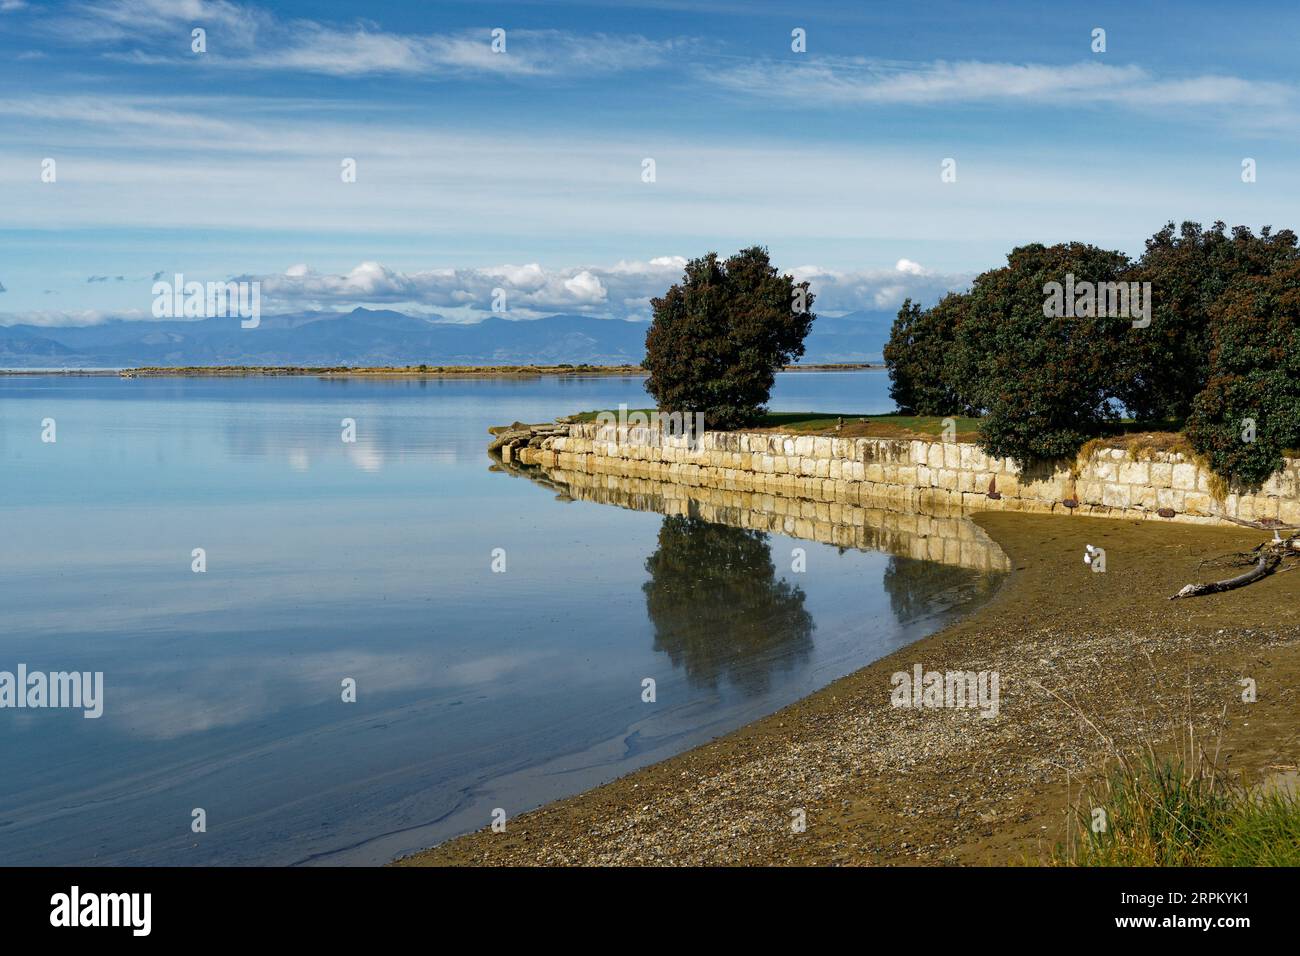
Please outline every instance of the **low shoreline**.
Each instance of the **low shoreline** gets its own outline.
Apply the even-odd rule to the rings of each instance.
[[[644,377],[648,372],[640,365],[613,365],[562,364],[558,365],[486,366],[404,366],[382,367],[317,366],[217,366],[145,367],[118,369],[0,369],[0,376],[115,376],[127,378],[174,377],[282,377],[286,376],[416,378],[468,378],[580,376]],[[876,363],[830,363],[786,366],[782,372],[843,372],[881,370],[886,366]]]
[[[503,834],[484,829],[396,861],[395,865],[1019,864],[1043,862],[1064,833],[1068,799],[1102,763],[1098,727],[1124,748],[1173,739],[1190,720],[1204,734],[1224,715],[1223,754],[1229,766],[1257,780],[1293,770],[1300,759],[1300,580],[1277,574],[1248,588],[1171,604],[1167,597],[1196,576],[1200,560],[1255,546],[1261,535],[1243,529],[1071,517],[984,513],[973,517],[1010,557],[1014,570],[997,595],[973,615],[882,659],[771,715],[688,752],[565,800],[511,818]],[[890,706],[891,675],[920,663],[928,670],[997,670],[1001,675],[1001,714],[989,721],[970,710],[915,710]],[[1091,574],[1080,558],[1087,542],[1106,548],[1110,565],[1106,574]],[[1239,681],[1245,674],[1258,682],[1258,701],[1243,704]],[[792,832],[791,813],[806,813],[807,832]]]

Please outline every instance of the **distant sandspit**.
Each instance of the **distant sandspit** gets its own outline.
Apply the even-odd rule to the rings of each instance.
[[[0,369],[0,375],[24,376],[44,375],[144,377],[303,376],[334,377],[364,376],[375,377],[520,377],[557,375],[588,376],[645,376],[647,371],[639,365],[558,364],[553,365],[452,366],[444,365],[396,366],[391,367],[307,366],[215,366],[147,367],[120,369]],[[856,371],[880,369],[885,366],[871,363],[833,363],[786,366],[782,371]]]

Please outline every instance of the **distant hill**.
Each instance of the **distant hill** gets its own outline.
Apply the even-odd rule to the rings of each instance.
[[[858,311],[839,317],[820,316],[815,320],[812,331],[806,341],[807,354],[802,361],[806,363],[821,363],[844,362],[863,363],[868,362],[879,363],[883,361],[883,348],[888,339],[897,311]]]
[[[643,359],[646,324],[581,315],[557,315],[519,322],[493,316],[472,325],[432,320],[392,311],[357,308],[349,313],[312,313],[263,317],[259,328],[244,330],[234,318],[175,321],[114,320],[85,327],[0,326],[0,368],[113,368],[147,366],[243,365],[373,366],[398,365],[637,364]],[[861,312],[838,318],[818,317],[808,340],[804,363],[879,362],[893,314]]]

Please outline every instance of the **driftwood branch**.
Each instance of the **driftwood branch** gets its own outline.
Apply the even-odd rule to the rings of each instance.
[[[1231,590],[1253,583],[1274,571],[1281,561],[1281,555],[1271,548],[1261,552],[1259,558],[1251,569],[1237,576],[1219,581],[1200,584],[1188,584],[1169,599],[1176,599],[1206,595]]]
[[[1236,555],[1239,564],[1252,563],[1250,569],[1234,577],[1218,581],[1199,584],[1188,584],[1169,599],[1193,597],[1223,592],[1246,586],[1276,571],[1284,559],[1300,557],[1300,534],[1292,533],[1285,539],[1281,537],[1280,531],[1296,532],[1296,526],[1285,524],[1275,519],[1251,521],[1219,515],[1229,521],[1244,526],[1272,532],[1272,540],[1259,545],[1252,552]]]
[[[1275,535],[1281,530],[1298,530],[1300,526],[1286,524],[1276,519],[1248,520],[1219,513],[1214,515],[1221,520],[1225,520],[1249,528],[1274,531]]]

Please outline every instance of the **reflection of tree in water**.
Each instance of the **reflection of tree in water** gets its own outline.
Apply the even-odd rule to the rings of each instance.
[[[981,603],[991,597],[1002,579],[1002,574],[985,572],[937,562],[896,556],[891,556],[883,578],[883,585],[889,596],[893,613],[901,624],[935,615],[961,611],[964,606],[972,602]]]
[[[652,579],[643,586],[649,617],[655,629],[655,649],[667,653],[674,666],[683,666],[691,683],[715,689],[724,677],[749,696],[766,692],[774,668],[788,669],[805,661],[812,649],[814,622],[804,607],[805,596],[802,589],[776,577],[767,536],[761,532],[713,524],[694,518],[665,516],[655,552],[645,562]]]

